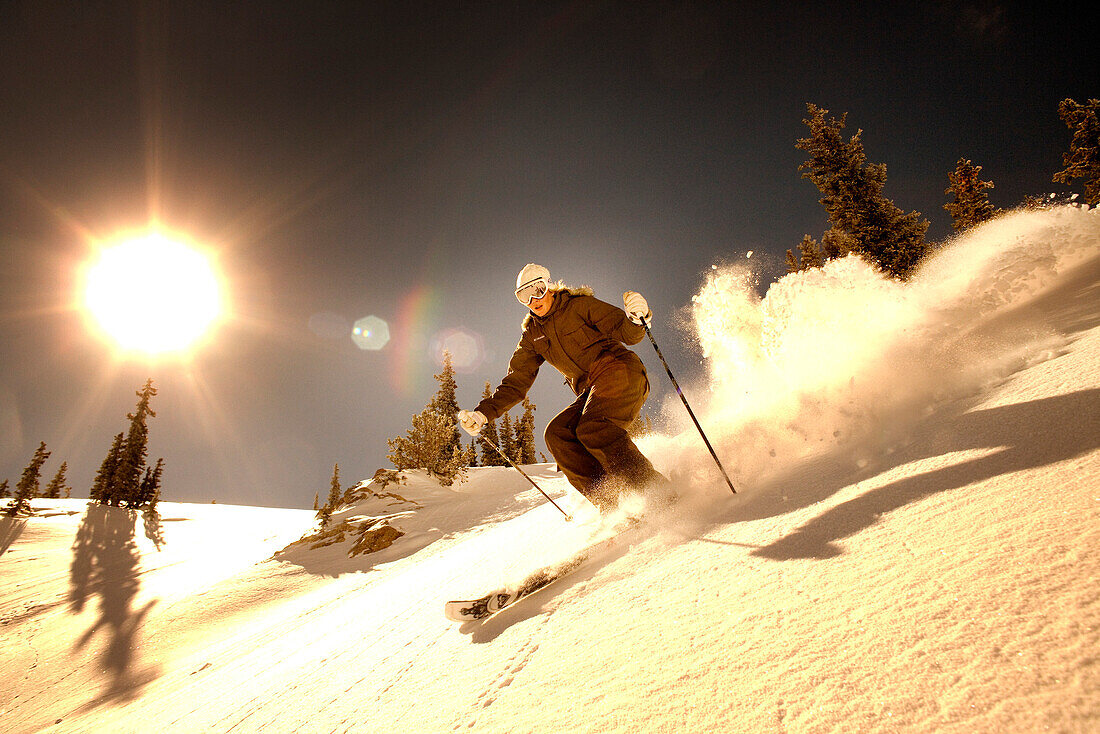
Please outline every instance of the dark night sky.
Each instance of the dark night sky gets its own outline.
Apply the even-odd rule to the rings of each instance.
[[[1093,41],[1082,18],[1032,3],[747,3],[543,2],[425,4],[378,2],[1,2],[0,7],[0,432],[0,477],[15,481],[40,439],[54,451],[45,480],[67,459],[76,496],[82,496],[146,376],[157,382],[150,452],[166,458],[165,499],[305,507],[326,488],[335,461],[351,482],[385,465],[386,438],[401,434],[434,393],[439,339],[460,330],[481,340],[481,358],[459,377],[461,403],[474,404],[486,380],[499,381],[524,312],[511,294],[515,273],[528,261],[539,261],[568,282],[589,284],[610,303],[628,288],[648,296],[657,318],[655,333],[676,371],[691,379],[699,360],[674,324],[710,265],[754,252],[764,285],[783,271],[783,252],[827,228],[816,190],[798,172],[807,101],[848,116],[849,132],[861,129],[869,161],[888,164],[887,196],[930,220],[929,238],[942,241],[951,231],[943,191],[958,157],[971,158],[995,184],[993,203],[1010,207],[1026,195],[1066,190],[1050,182],[1070,138],[1056,114],[1059,99],[1097,97]],[[191,360],[119,361],[74,307],[78,268],[98,241],[154,219],[215,249],[232,295],[233,317]],[[379,352],[360,351],[346,335],[352,321],[371,313],[389,322],[392,340]],[[533,390],[540,427],[572,398],[549,366]],[[637,347],[654,376],[656,402],[667,390],[651,348]]]

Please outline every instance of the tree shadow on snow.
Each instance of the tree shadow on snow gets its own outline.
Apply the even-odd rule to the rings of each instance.
[[[9,548],[21,535],[26,525],[26,520],[9,517],[0,517],[0,556],[2,556]]]
[[[71,566],[69,603],[72,613],[81,613],[89,602],[98,598],[100,617],[74,645],[77,650],[84,648],[101,631],[107,636],[98,666],[110,677],[108,688],[83,708],[90,709],[111,701],[123,701],[135,698],[142,687],[157,676],[152,669],[135,670],[135,651],[139,645],[136,633],[156,601],[151,601],[139,609],[131,608],[140,589],[140,557],[134,536],[137,513],[129,509],[90,504],[77,533],[73,548],[74,556]]]
[[[861,479],[866,479],[905,463],[967,450],[994,450],[990,454],[944,468],[904,478],[868,492],[827,511],[786,536],[752,553],[757,556],[777,560],[837,557],[841,552],[837,542],[875,524],[882,515],[933,495],[1014,472],[1024,471],[1068,460],[1100,448],[1100,390],[1093,389],[1038,400],[971,412],[960,410],[951,415],[938,418],[922,427],[922,438],[891,458],[890,465],[857,475],[839,470],[837,457],[823,459],[801,468],[798,473],[818,488],[817,497],[799,497],[800,504],[806,507]],[[731,522],[776,514],[775,507],[791,510],[780,499],[796,478],[791,475],[768,484],[732,512]],[[1003,497],[1005,502],[1029,502],[1029,497]]]

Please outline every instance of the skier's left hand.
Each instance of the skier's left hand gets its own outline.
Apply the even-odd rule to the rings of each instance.
[[[628,291],[623,294],[624,310],[632,322],[640,325],[644,319],[647,322],[651,321],[652,313],[645,298],[638,292]]]

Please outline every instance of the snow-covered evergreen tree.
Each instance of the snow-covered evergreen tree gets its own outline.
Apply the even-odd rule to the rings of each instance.
[[[1064,169],[1054,174],[1053,181],[1069,184],[1075,179],[1084,179],[1085,201],[1090,205],[1100,204],[1100,99],[1090,99],[1084,104],[1080,104],[1068,97],[1059,104],[1059,116],[1072,132],[1072,137],[1069,152],[1063,154]]]
[[[950,186],[944,191],[953,199],[943,206],[952,216],[954,230],[961,231],[986,221],[995,216],[997,210],[988,199],[987,189],[995,188],[991,181],[981,181],[979,175],[983,167],[973,165],[969,159],[960,158],[954,171],[949,174]]]
[[[13,498],[6,511],[9,516],[15,516],[28,513],[30,509],[30,500],[38,496],[40,483],[41,468],[50,455],[44,442],[40,442],[40,446],[35,451],[29,464],[24,470],[21,478],[16,487]]]
[[[886,165],[868,164],[860,137],[862,130],[845,141],[842,135],[846,117],[826,119],[827,111],[808,103],[809,118],[803,121],[811,131],[809,137],[797,140],[796,147],[810,154],[810,159],[800,166],[804,177],[812,181],[823,194],[821,201],[828,213],[831,228],[822,239],[822,249],[827,260],[853,251],[895,277],[904,279],[910,276],[927,251],[924,235],[929,223],[916,212],[905,213],[882,194],[886,179]]]
[[[6,479],[0,482],[0,498],[8,498],[11,494],[9,486],[9,481],[10,480]]]

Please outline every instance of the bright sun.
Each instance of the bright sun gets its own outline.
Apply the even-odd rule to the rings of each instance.
[[[212,260],[200,250],[161,233],[154,232],[104,247],[88,265],[84,280],[83,305],[96,324],[124,350],[154,355],[187,350],[209,331],[222,314],[223,306],[219,278]]]

